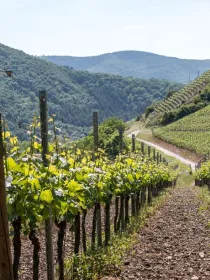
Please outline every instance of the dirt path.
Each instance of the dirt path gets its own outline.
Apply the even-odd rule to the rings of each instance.
[[[148,145],[157,149],[163,152],[167,155],[175,158],[185,164],[190,165],[191,165],[192,171],[195,171],[196,162],[191,161],[182,157],[181,156],[166,149],[158,145],[151,142],[146,141],[141,139],[136,138],[137,141],[139,141],[143,142]],[[134,135],[135,133],[135,137],[140,131],[141,130],[138,130],[134,131],[130,134],[127,136],[131,138],[133,133]]]
[[[148,222],[147,226],[139,234],[132,256],[128,256],[126,260],[130,265],[125,266],[120,277],[123,280],[129,279],[148,280],[156,280],[160,279],[169,280],[191,280],[210,279],[210,231],[206,225],[210,219],[210,213],[199,211],[202,202],[198,196],[198,187],[181,187],[173,190],[172,195],[165,204]]]

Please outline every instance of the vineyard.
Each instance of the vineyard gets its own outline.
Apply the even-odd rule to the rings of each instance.
[[[210,1],[101,1],[1,1],[0,79],[0,280],[210,280],[210,67],[208,26]],[[12,47],[3,44],[11,42]],[[149,51],[137,51],[141,48]]]
[[[151,112],[147,117],[147,124],[151,124],[155,121],[156,123],[158,118],[159,119],[165,114],[171,111],[173,111],[179,108],[184,104],[188,104],[192,102],[196,96],[199,96],[202,90],[209,84],[210,80],[210,71],[206,71],[205,73],[187,85],[182,89],[172,94],[166,98],[162,102],[158,102],[151,106],[150,110]]]
[[[209,106],[176,122],[161,128],[154,129],[154,135],[159,138],[167,142],[175,145],[179,147],[188,149],[202,155],[207,154],[210,149],[210,125],[209,121],[210,111],[210,106]]]
[[[195,184],[198,186],[202,186],[207,185],[210,191],[210,161],[206,161],[208,162],[205,162],[201,164],[200,168],[197,169],[195,175]]]
[[[70,279],[92,279],[90,268],[77,269],[82,256],[90,253],[110,244],[112,237],[125,231],[129,224],[131,217],[135,217],[147,204],[151,204],[153,197],[157,197],[163,189],[174,184],[178,174],[170,168],[153,154],[153,158],[146,156],[145,151],[135,153],[135,147],[133,142],[133,152],[121,153],[115,158],[111,158],[102,150],[98,148],[93,151],[82,150],[77,148],[77,144],[71,142],[61,134],[60,130],[56,125],[55,116],[48,118],[49,132],[46,132],[50,138],[47,149],[43,144],[43,120],[38,118],[31,124],[30,129],[27,133],[30,140],[30,145],[24,149],[16,137],[6,130],[6,123],[3,123],[3,139],[6,182],[8,214],[13,236],[13,269],[14,279],[47,279],[46,271],[40,269],[40,251],[41,247],[43,251],[43,240],[40,236],[43,226],[52,228],[52,220],[57,228],[57,247],[56,276],[62,280],[66,276]],[[21,250],[24,246],[22,235],[29,237],[33,251],[29,257],[31,267],[26,269],[25,259],[21,264]],[[68,251],[68,259],[69,267],[65,271],[64,254],[67,245]],[[64,242],[68,226],[72,233],[69,243]],[[48,232],[47,239],[52,239],[52,233]],[[47,261],[51,257],[48,252]],[[149,155],[152,149],[147,149]],[[47,153],[42,153],[44,148]]]

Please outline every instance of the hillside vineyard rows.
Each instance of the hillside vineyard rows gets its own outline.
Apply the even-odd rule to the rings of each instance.
[[[159,103],[157,107],[155,107],[155,112],[158,114],[162,114],[168,111],[175,109],[180,106],[183,102],[190,102],[195,96],[199,95],[199,92],[209,83],[210,79],[210,71],[206,71],[204,74],[196,79],[188,85],[187,84],[184,88],[172,95],[173,96],[168,98],[164,101]]]
[[[164,127],[154,129],[154,135],[159,138],[167,142],[175,145],[179,147],[188,149],[195,152],[199,154],[206,155],[210,150],[210,124],[209,120],[210,112],[210,106],[208,106],[201,110],[200,110],[193,114]]]
[[[191,113],[193,113],[209,104],[209,99],[207,96],[209,92],[210,75],[210,71],[206,71],[203,75],[200,76],[180,90],[176,92],[171,92],[167,95],[163,101],[157,102],[150,106],[146,110],[146,124],[149,125],[161,125],[159,124],[165,125]]]

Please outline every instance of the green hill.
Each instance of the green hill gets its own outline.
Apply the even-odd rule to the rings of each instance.
[[[165,125],[175,121],[200,109],[210,104],[210,70],[204,73],[204,74],[200,76],[180,90],[176,92],[170,92],[164,100],[158,102],[153,104],[146,109],[146,125]]]
[[[172,57],[168,57],[151,53],[139,51],[121,51],[119,52],[110,53],[97,56],[84,57],[62,56],[42,56],[41,58],[59,65],[68,66],[78,70],[87,70],[91,72],[97,72],[121,75],[125,77],[131,76],[135,77],[148,79],[152,78],[161,79],[165,79],[182,83],[189,83],[189,74],[191,80],[195,79],[198,75],[198,70],[201,74],[210,69],[210,60],[203,60],[181,59]]]
[[[208,106],[203,109],[180,120],[164,127],[160,128],[154,130],[154,135],[159,138],[167,142],[175,145],[182,148],[186,148],[199,154],[207,154],[210,150],[210,106]]]
[[[25,132],[34,115],[39,115],[38,93],[40,89],[46,89],[49,97],[49,114],[55,114],[59,127],[62,127],[63,132],[69,134],[74,138],[78,138],[87,134],[92,123],[92,111],[97,109],[100,113],[100,121],[112,116],[118,117],[127,120],[136,117],[139,113],[143,113],[146,107],[155,101],[161,99],[166,95],[168,91],[180,89],[181,85],[176,83],[171,83],[165,80],[148,80],[129,78],[105,74],[93,74],[83,71],[78,71],[54,64],[32,56],[28,55],[21,51],[16,50],[0,44],[0,69],[10,67],[14,73],[13,79],[5,76],[1,72],[0,87],[0,110],[3,114],[8,122],[9,128],[19,136],[25,138]],[[21,121],[21,128],[17,125]]]

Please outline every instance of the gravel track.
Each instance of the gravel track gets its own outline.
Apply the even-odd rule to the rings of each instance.
[[[199,189],[193,186],[191,187],[182,187],[174,189],[171,196],[163,207],[148,221],[146,226],[140,233],[132,255],[127,256],[126,261],[127,265],[124,268],[119,279],[159,280],[157,279],[173,280],[177,279],[184,280],[191,280],[210,279],[210,231],[207,226],[208,221],[210,221],[210,213],[207,211],[201,211],[202,200],[198,197]]]
[[[136,138],[137,141],[143,142],[148,145],[157,149],[163,152],[167,155],[175,158],[181,162],[187,165],[190,165],[192,169],[192,171],[195,171],[196,165],[197,163],[187,159],[169,150],[154,143],[140,139]],[[137,130],[135,131],[134,131],[127,136],[130,138],[132,138],[132,134],[134,134],[136,137],[140,131],[141,133],[141,130]]]

